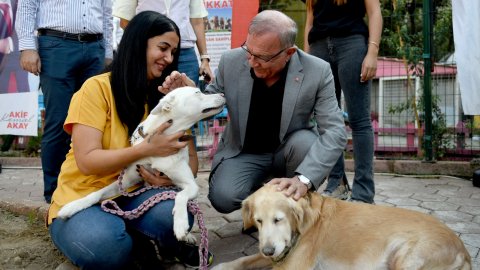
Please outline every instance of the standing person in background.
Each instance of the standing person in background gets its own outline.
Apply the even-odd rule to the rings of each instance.
[[[371,80],[376,74],[377,60],[382,28],[382,20],[379,0],[306,0],[307,12],[305,30],[305,51],[329,62],[334,76],[337,99],[340,107],[341,90],[344,95],[352,134],[355,172],[350,200],[368,203],[373,203],[375,192],[373,173],[373,159],[374,151],[372,126],[370,116],[370,94]],[[349,190],[344,168],[344,158],[343,153],[330,173],[328,179],[328,184],[323,194],[329,196],[345,199]],[[363,21],[366,13],[368,17],[368,25]]]
[[[210,58],[207,52],[204,24],[203,18],[208,15],[202,0],[115,0],[113,8],[113,15],[120,18],[122,28],[125,28],[131,18],[136,14],[142,11],[149,10],[158,12],[172,19],[179,26],[181,37],[181,46],[179,60],[178,71],[185,74],[198,85],[199,81],[199,75],[204,75],[207,83],[213,79],[213,75],[209,64]],[[200,66],[199,68],[198,61],[195,51],[195,44],[200,54]]]
[[[15,27],[19,38],[20,64],[24,70],[40,76],[40,85],[44,94],[45,108],[45,126],[42,141],[41,152],[42,166],[44,177],[44,199],[50,204],[52,194],[57,185],[57,180],[61,165],[69,149],[70,137],[63,129],[63,124],[67,115],[69,104],[73,95],[88,78],[99,73],[112,58],[112,27],[111,0],[93,0],[71,1],[47,0],[19,0]]]

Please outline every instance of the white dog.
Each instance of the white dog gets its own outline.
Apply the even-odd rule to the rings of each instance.
[[[222,111],[225,104],[225,98],[220,94],[204,95],[199,89],[191,87],[181,87],[167,94],[151,112],[149,116],[141,123],[134,132],[131,138],[132,145],[136,145],[143,141],[145,134],[152,134],[163,123],[172,119],[173,123],[163,134],[171,134],[188,129],[197,122],[202,119],[216,114]],[[143,165],[148,168],[152,168],[162,172],[170,178],[175,185],[182,189],[176,196],[175,203],[173,210],[174,218],[174,232],[178,240],[187,240],[188,230],[188,213],[187,206],[188,200],[194,199],[198,193],[198,187],[188,163],[188,148],[183,148],[178,153],[165,157],[150,157],[142,159],[127,167],[122,180],[122,186],[126,189],[133,186],[142,180],[139,176],[136,170],[136,164]],[[58,214],[59,218],[68,218],[80,211],[89,207],[94,204],[106,199],[120,194],[118,180],[109,185],[80,199],[71,202],[62,207]]]

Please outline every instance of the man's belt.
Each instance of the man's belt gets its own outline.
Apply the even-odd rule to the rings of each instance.
[[[38,29],[38,35],[43,36],[48,36],[61,38],[69,40],[75,40],[81,42],[91,42],[101,40],[103,39],[103,34],[88,34],[86,33],[74,34],[60,31],[48,29]]]

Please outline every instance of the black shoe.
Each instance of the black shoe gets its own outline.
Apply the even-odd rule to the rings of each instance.
[[[141,270],[160,270],[165,269],[162,264],[162,257],[160,254],[160,250],[158,246],[155,241],[136,231],[132,230],[129,232],[132,237],[133,243],[133,248],[132,255],[133,259],[129,266],[124,269]]]
[[[186,266],[189,267],[195,267],[195,268],[200,266],[200,262],[199,247],[195,245],[184,243],[186,242],[181,242],[179,247],[179,251],[177,253],[174,257],[177,262],[182,263]],[[214,257],[212,253],[208,252],[207,265],[208,266],[210,266],[213,262],[213,257]]]
[[[51,197],[53,196],[49,195],[45,195],[44,198],[46,203],[49,204],[51,203]]]

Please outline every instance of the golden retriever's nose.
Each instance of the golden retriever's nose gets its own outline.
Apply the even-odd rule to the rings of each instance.
[[[275,248],[273,247],[265,247],[262,249],[262,253],[266,256],[272,256],[275,252]]]

